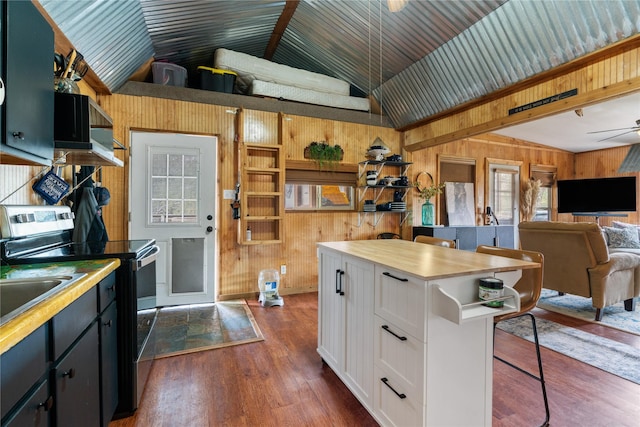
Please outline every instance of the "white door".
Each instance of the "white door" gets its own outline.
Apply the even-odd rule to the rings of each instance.
[[[130,226],[129,234],[131,239],[156,239],[160,252],[156,263],[157,289],[157,306],[211,302],[215,301],[215,268],[217,261],[215,244],[216,216],[216,168],[217,138],[212,136],[145,132],[131,132],[130,165]]]
[[[520,169],[518,165],[495,164],[489,164],[489,202],[488,206],[491,206],[498,221],[499,225],[510,225],[514,227],[514,240],[515,248],[519,248],[519,238],[518,231],[519,215],[520,185]]]

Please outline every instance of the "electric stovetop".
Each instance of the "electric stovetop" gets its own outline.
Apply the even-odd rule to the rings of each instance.
[[[35,252],[12,259],[15,261],[19,260],[25,262],[30,260],[33,262],[54,261],[64,261],[108,258],[131,259],[137,259],[142,257],[147,251],[151,250],[156,241],[152,239],[145,239],[141,240],[128,240],[100,242],[100,241],[76,243],[67,243],[40,251]]]

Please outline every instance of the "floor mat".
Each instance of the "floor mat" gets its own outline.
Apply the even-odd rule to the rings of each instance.
[[[603,317],[601,321],[595,322],[595,310],[591,303],[591,299],[569,294],[559,296],[557,291],[543,289],[542,293],[537,305],[540,308],[573,317],[600,324],[635,334],[640,336],[640,302],[636,301],[636,310],[632,312],[625,311],[623,302],[603,308]]]
[[[640,350],[631,346],[544,319],[536,318],[537,327],[540,345],[580,361],[626,379],[640,385]],[[528,316],[504,320],[498,323],[497,328],[533,342],[533,336],[531,322]]]
[[[214,304],[198,304],[159,308],[155,327],[156,341],[156,358],[166,357],[265,340],[248,306],[244,300],[218,302]]]

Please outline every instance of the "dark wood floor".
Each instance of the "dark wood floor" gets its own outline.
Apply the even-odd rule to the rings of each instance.
[[[285,296],[285,307],[263,308],[254,301],[248,301],[266,341],[156,360],[139,409],[133,417],[112,422],[109,427],[152,426],[156,427],[253,426],[371,426],[378,425],[327,366],[323,365],[317,353],[317,293]],[[640,426],[640,386],[552,351],[543,348],[543,360],[551,411],[551,427]],[[496,360],[494,372],[493,427],[536,426],[545,418],[538,382]],[[640,348],[640,337],[542,310],[536,309],[535,315],[626,343]],[[517,360],[520,365],[535,368],[535,354],[532,344],[497,330],[496,352]]]

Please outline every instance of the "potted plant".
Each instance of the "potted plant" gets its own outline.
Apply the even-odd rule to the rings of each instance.
[[[304,157],[314,160],[317,162],[319,168],[322,169],[325,164],[331,166],[342,160],[344,153],[343,149],[337,144],[332,146],[323,141],[319,142],[314,141],[304,149]]]
[[[445,183],[435,184],[429,186],[421,187],[416,181],[415,186],[419,193],[419,196],[424,202],[422,206],[422,225],[427,226],[434,225],[435,213],[434,205],[430,202],[431,198],[438,194],[442,193],[445,187]]]

